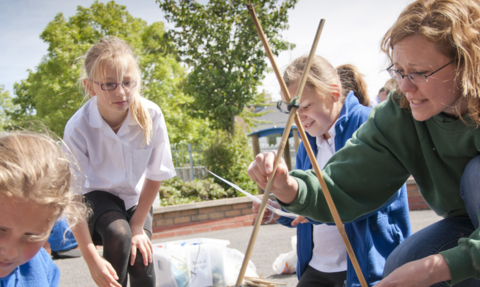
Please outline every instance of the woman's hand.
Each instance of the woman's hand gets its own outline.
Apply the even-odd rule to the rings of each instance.
[[[396,286],[407,287],[425,287],[430,286],[438,282],[449,280],[451,279],[450,271],[446,262],[443,256],[439,254],[436,254],[422,259],[410,262],[398,268],[393,272],[382,280],[382,281],[375,285],[375,287],[392,287]]]
[[[280,218],[280,216],[276,214],[267,208],[266,207],[262,220],[262,224],[267,224],[271,222],[272,220],[276,220]],[[260,208],[260,203],[258,203],[254,201],[252,205],[252,211],[256,219]],[[269,199],[267,204],[278,209],[281,209],[281,206],[275,201],[273,201]]]
[[[146,266],[153,261],[153,249],[152,244],[149,238],[145,233],[143,226],[139,227],[131,226],[132,234],[131,250],[130,263],[133,266],[135,262],[137,252],[137,248],[140,251],[143,257],[144,265]]]
[[[277,168],[271,191],[281,201],[286,204],[291,204],[296,199],[298,191],[298,184],[296,180],[289,175],[287,167],[282,157]],[[267,187],[268,180],[273,172],[275,157],[276,159],[276,151],[272,152],[266,152],[258,154],[248,168],[248,175],[264,189]]]
[[[95,256],[92,263],[88,264],[87,265],[91,274],[92,278],[97,285],[101,287],[122,287],[117,281],[119,279],[114,269],[110,263],[103,258],[97,253],[98,256]]]

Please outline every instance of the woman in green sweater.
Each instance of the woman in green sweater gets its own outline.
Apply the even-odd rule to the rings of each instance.
[[[480,3],[476,0],[418,0],[407,7],[383,38],[382,48],[393,64],[387,70],[398,83],[398,89],[391,93],[388,100],[377,106],[370,114],[369,118],[342,150],[334,154],[322,172],[343,222],[349,222],[382,206],[405,182],[410,175],[414,176],[423,196],[432,209],[444,219],[414,234],[400,245],[388,258],[384,273],[384,278],[376,287],[395,286],[446,286],[444,281],[453,286],[480,286],[480,230],[478,226],[478,212],[480,208],[480,83]],[[272,190],[281,205],[288,211],[305,216],[321,222],[334,222],[313,170],[288,172],[283,161],[278,168]],[[264,153],[257,156],[247,172],[264,189],[273,168],[275,153]]]

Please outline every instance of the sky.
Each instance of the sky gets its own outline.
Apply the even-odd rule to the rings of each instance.
[[[290,62],[297,57],[309,54],[320,20],[325,18],[325,25],[316,52],[335,66],[348,63],[357,66],[365,76],[370,97],[375,98],[378,91],[390,77],[385,70],[388,66],[387,58],[380,50],[380,41],[388,29],[395,21],[401,12],[412,0],[299,0],[294,9],[289,12],[289,29],[282,32],[283,38],[297,46],[294,50],[282,52],[275,60],[282,73]],[[90,7],[94,0],[0,0],[0,84],[13,95],[13,84],[27,78],[29,69],[34,71],[47,51],[48,45],[38,37],[50,21],[60,12],[67,18],[76,14],[77,6]],[[154,0],[116,0],[118,4],[125,5],[132,16],[143,19],[149,24],[158,21],[165,22],[164,14]],[[275,99],[279,99],[280,89],[275,75],[271,71],[258,89],[267,91]]]

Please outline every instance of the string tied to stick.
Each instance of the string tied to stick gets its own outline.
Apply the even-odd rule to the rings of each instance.
[[[300,103],[299,101],[300,97],[298,96],[294,97],[296,98],[290,99],[292,100],[288,103],[287,103],[283,101],[278,101],[277,104],[277,109],[281,112],[287,114],[289,114],[291,109],[294,107],[298,109],[300,107]]]

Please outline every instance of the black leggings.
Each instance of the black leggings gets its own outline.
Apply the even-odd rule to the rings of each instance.
[[[95,223],[94,230],[101,236],[104,249],[103,254],[104,258],[113,266],[119,278],[118,282],[124,287],[127,287],[128,277],[128,273],[130,276],[130,287],[155,287],[155,272],[153,263],[149,263],[148,266],[144,266],[142,253],[137,249],[136,258],[133,266],[130,265],[130,256],[132,236],[130,226],[125,215],[118,211],[112,211],[108,211],[98,216]],[[152,234],[146,229],[145,232],[151,240]]]

